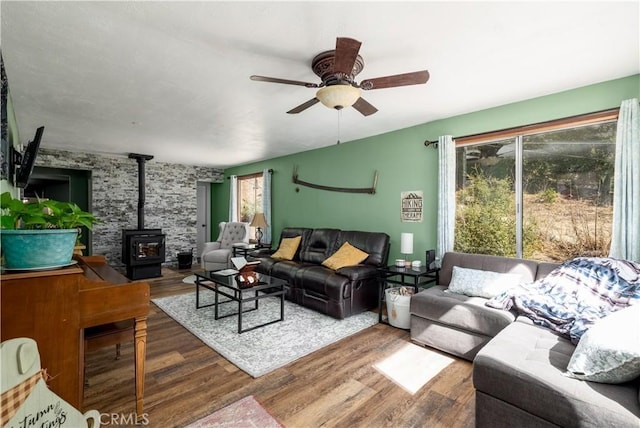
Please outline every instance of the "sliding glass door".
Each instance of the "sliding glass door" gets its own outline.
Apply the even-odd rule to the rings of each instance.
[[[562,261],[579,256],[605,256],[609,253],[613,208],[612,204],[615,145],[615,122],[544,133],[523,137],[523,215],[525,224],[531,224],[537,235],[537,239],[524,242],[524,253],[540,260]]]
[[[611,235],[613,175],[615,144],[615,121],[529,134],[519,135],[512,138],[457,147],[456,237],[454,247],[456,251],[528,258],[557,262],[583,255],[604,256],[608,254]]]

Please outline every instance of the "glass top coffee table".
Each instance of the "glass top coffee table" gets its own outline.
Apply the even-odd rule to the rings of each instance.
[[[196,309],[214,306],[214,316],[216,320],[219,319],[237,315],[238,317],[238,333],[240,334],[248,331],[284,320],[284,300],[286,281],[263,274],[258,274],[258,281],[257,285],[247,288],[239,288],[234,275],[218,275],[215,270],[205,272],[196,272]],[[243,329],[242,322],[244,313],[258,310],[260,300],[269,297],[279,297],[280,303],[280,318],[248,328]],[[200,304],[200,288],[203,287],[214,292],[214,303],[203,305]],[[219,305],[234,302],[238,303],[238,311],[230,314],[223,315],[219,315]],[[243,310],[243,304],[249,302],[254,302],[253,307]],[[220,302],[220,295],[230,299]]]

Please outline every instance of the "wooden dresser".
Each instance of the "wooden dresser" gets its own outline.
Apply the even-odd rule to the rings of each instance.
[[[102,256],[79,256],[77,265],[55,270],[34,272],[4,273],[1,279],[0,310],[0,336],[2,341],[19,337],[31,337],[37,342],[42,365],[51,377],[48,383],[49,388],[76,408],[82,410],[84,375],[84,329],[90,327],[126,320],[134,319],[136,414],[143,415],[144,370],[146,347],[146,324],[149,308],[150,286],[144,282],[132,282],[109,266]]]

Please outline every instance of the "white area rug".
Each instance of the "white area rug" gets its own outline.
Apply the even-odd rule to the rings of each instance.
[[[390,356],[374,365],[375,368],[386,377],[413,395],[425,385],[441,371],[455,360],[445,354],[416,345],[412,343],[408,343]]]
[[[237,315],[215,320],[213,306],[195,310],[195,292],[152,300],[157,306],[205,343],[245,372],[256,378],[276,369],[339,340],[354,334],[378,322],[378,315],[372,312],[367,312],[339,320],[289,302],[285,301],[285,320],[241,334],[237,333]],[[267,298],[259,301],[259,310],[243,314],[243,328],[278,319],[280,315],[280,304],[278,298]],[[221,315],[237,311],[237,303],[225,303],[219,307]],[[213,291],[201,290],[200,297],[201,305],[213,302]]]
[[[184,278],[183,278],[182,282],[185,283],[191,284],[195,284],[196,277],[195,275],[191,275]]]

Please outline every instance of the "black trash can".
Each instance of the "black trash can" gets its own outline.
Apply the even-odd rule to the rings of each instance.
[[[191,251],[189,252],[180,252],[177,254],[178,262],[178,269],[182,270],[183,269],[191,269],[193,256]]]

